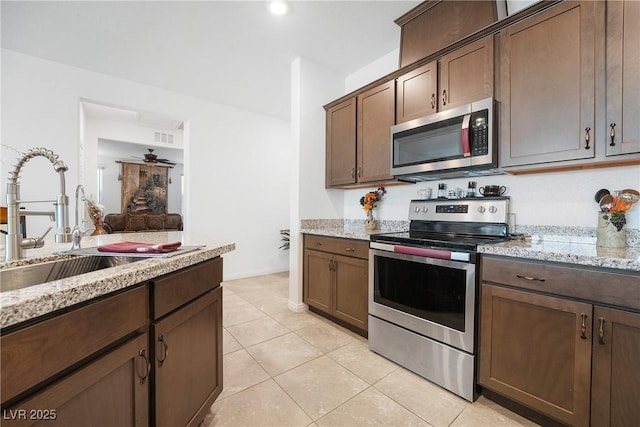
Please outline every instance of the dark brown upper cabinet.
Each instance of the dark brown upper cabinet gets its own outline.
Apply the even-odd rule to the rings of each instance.
[[[395,21],[401,28],[400,67],[404,67],[429,56],[465,37],[497,21],[498,17],[495,1],[491,0],[475,1],[425,1]]]
[[[504,29],[499,36],[500,50],[500,81],[498,99],[500,103],[500,166],[517,166],[591,158],[595,157],[595,24],[594,1],[577,2],[567,1]]]
[[[400,123],[458,106],[477,100],[493,96],[494,83],[494,36],[489,36],[454,51],[442,57],[438,60],[430,62],[399,77],[396,86],[396,122]]]
[[[640,152],[640,24],[640,1],[608,1],[607,6],[606,49],[607,97],[607,129],[608,139],[606,145],[606,156],[612,156]]]
[[[393,178],[390,174],[390,127],[394,124],[395,112],[395,90],[393,81],[388,81],[369,90],[326,109],[326,187],[336,187],[370,183],[385,182]]]

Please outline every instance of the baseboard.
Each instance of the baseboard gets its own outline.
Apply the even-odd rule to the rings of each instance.
[[[288,302],[288,308],[292,311],[297,313],[307,311],[308,307],[307,304],[300,302],[301,303],[296,303],[290,300]]]

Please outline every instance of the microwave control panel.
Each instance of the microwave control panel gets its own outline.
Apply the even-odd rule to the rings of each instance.
[[[489,135],[488,114],[488,110],[484,110],[471,115],[471,156],[478,156],[487,155],[489,151]]]

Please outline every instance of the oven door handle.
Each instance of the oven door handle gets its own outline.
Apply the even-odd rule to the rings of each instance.
[[[370,247],[371,249],[375,249],[408,255],[421,256],[419,257],[431,258],[469,262],[470,258],[470,253],[454,252],[446,250],[427,248],[422,248],[410,246],[386,244],[383,243],[371,242]]]

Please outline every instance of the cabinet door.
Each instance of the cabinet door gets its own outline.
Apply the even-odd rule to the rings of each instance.
[[[355,97],[334,106],[326,111],[326,187],[338,185],[351,184],[356,182],[355,174],[356,160],[356,99]]]
[[[493,71],[494,51],[493,35],[470,44],[443,57],[439,61],[439,84],[440,82],[438,101],[440,110],[444,110],[493,96],[493,85],[494,75]]]
[[[510,27],[500,34],[500,94],[498,98],[501,104],[500,133],[500,166],[511,166],[589,158],[594,158],[594,63],[594,3],[590,1],[579,2],[567,1]]]
[[[610,136],[611,124],[615,124],[613,144],[610,138],[607,142],[606,149],[607,156],[640,152],[640,25],[640,2],[631,0],[625,1],[607,1],[607,34],[606,38],[607,66],[607,123]]]
[[[304,250],[304,278],[303,282],[304,290],[304,302],[309,305],[324,311],[330,314],[332,307],[333,281],[332,262],[332,255],[330,254],[311,250]]]
[[[222,288],[219,287],[153,325],[155,370],[155,386],[156,392],[154,405],[155,425],[159,427],[164,426],[195,426],[199,424],[222,389]]]
[[[335,256],[335,316],[365,331],[367,330],[368,310],[368,261],[366,260],[339,256]]]
[[[149,360],[147,346],[148,335],[144,334],[126,343],[86,366],[55,383],[33,397],[10,408],[3,408],[2,426],[133,426],[140,427],[149,425],[148,415],[149,383],[148,377],[151,366]]]
[[[591,362],[591,318],[592,306],[584,303],[483,284],[482,288],[481,305],[479,384],[560,421],[572,425],[589,425]]]
[[[391,165],[390,158],[390,127],[394,124],[395,116],[395,90],[394,81],[385,83],[362,94],[357,97],[357,157],[358,161],[357,182],[367,182],[388,180],[393,178],[390,172]]]
[[[626,426],[637,425],[640,415],[640,314],[600,307],[596,307],[594,313],[594,337],[592,387],[592,408],[591,425],[595,427],[606,426]]]
[[[438,88],[437,87],[437,62],[433,61],[418,68],[398,78],[396,85],[396,123],[400,123],[425,116],[436,112],[438,104],[437,99]]]

